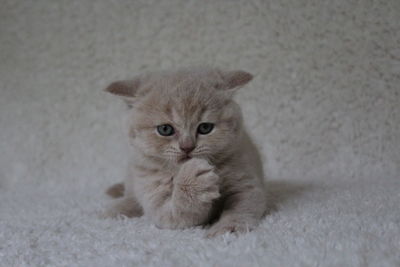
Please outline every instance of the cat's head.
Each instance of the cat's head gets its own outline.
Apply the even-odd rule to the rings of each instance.
[[[107,87],[106,91],[123,97],[132,109],[132,121],[130,133],[133,143],[140,151],[146,155],[175,163],[184,161],[189,158],[196,157],[203,158],[213,161],[234,151],[240,137],[242,126],[242,120],[240,108],[232,99],[234,91],[246,84],[252,79],[252,75],[243,71],[222,71],[217,69],[203,68],[182,70],[171,72],[155,72],[138,76],[131,80],[113,82]]]

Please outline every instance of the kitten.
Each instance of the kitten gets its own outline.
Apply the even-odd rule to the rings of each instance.
[[[238,105],[232,98],[235,91],[253,79],[252,75],[243,71],[225,71],[209,68],[194,68],[168,72],[155,72],[138,76],[132,80],[114,82],[107,87],[106,91],[123,97],[132,109],[130,132],[130,138],[135,152],[129,167],[129,173],[125,182],[111,187],[107,192],[114,197],[122,197],[106,214],[111,217],[122,215],[130,217],[145,215],[149,217],[157,227],[164,228],[177,229],[213,223],[207,231],[207,236],[211,237],[228,232],[245,232],[254,228],[266,211],[266,194],[263,183],[262,165],[256,148],[243,128],[241,111]]]

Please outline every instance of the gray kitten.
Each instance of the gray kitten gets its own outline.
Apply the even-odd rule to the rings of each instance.
[[[266,212],[266,192],[264,188],[262,165],[257,151],[243,127],[240,107],[232,98],[235,91],[252,80],[252,75],[243,71],[225,71],[209,68],[193,68],[170,72],[156,72],[138,76],[132,80],[115,82],[107,87],[106,91],[123,97],[132,108],[130,131],[130,136],[135,152],[129,167],[129,172],[124,184],[113,185],[107,192],[114,197],[122,197],[106,214],[111,217],[122,215],[133,217],[147,215],[158,227],[176,229],[213,223],[207,231],[207,236],[211,237],[228,232],[245,232],[254,228]]]

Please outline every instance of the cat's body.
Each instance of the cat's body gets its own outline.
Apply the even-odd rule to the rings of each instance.
[[[213,236],[227,232],[240,232],[251,230],[259,221],[266,211],[266,195],[263,183],[263,172],[260,158],[256,148],[243,128],[241,112],[239,107],[232,99],[233,91],[252,79],[251,75],[243,71],[225,72],[207,68],[147,74],[140,76],[131,81],[115,82],[108,87],[107,91],[124,97],[132,107],[132,119],[130,133],[132,144],[136,149],[129,166],[129,171],[123,187],[119,185],[110,189],[109,194],[124,195],[107,214],[111,216],[124,215],[130,217],[146,215],[160,228],[182,228],[206,224],[215,221],[208,230],[208,236]]]

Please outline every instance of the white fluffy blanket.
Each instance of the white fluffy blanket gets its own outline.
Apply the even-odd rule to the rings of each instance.
[[[160,230],[155,227],[145,218],[114,220],[97,218],[106,203],[106,198],[98,188],[83,191],[80,187],[52,185],[31,188],[26,187],[0,194],[0,265],[5,266],[399,266],[400,262],[399,246],[400,242],[400,197],[399,190],[400,184],[399,180],[347,181],[288,181],[271,181],[267,184],[276,196],[272,203],[276,206],[255,231],[237,237],[229,234],[210,240],[203,237],[205,231],[200,228],[184,230]]]

